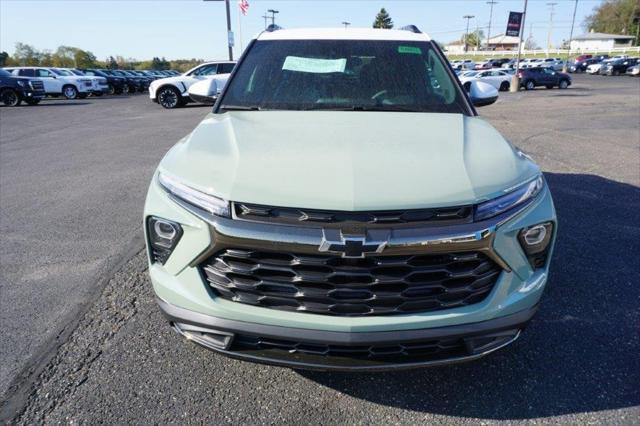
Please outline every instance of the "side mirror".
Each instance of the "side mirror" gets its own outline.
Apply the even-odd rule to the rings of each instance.
[[[193,101],[210,105],[214,104],[222,90],[228,78],[228,75],[217,75],[217,76],[200,81],[191,85],[188,91],[190,97]]]
[[[498,90],[493,86],[487,83],[479,81],[472,81],[469,88],[469,96],[473,105],[477,107],[480,107],[492,104],[496,102],[498,98]]]

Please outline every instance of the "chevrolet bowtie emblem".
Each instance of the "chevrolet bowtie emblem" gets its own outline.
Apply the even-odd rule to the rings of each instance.
[[[343,235],[340,230],[323,230],[323,237],[319,249],[320,252],[340,253],[343,258],[364,258],[366,253],[381,253],[386,245],[388,241],[370,241],[365,237]]]

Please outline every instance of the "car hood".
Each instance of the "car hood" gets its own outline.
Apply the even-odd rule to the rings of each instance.
[[[187,83],[192,83],[199,80],[192,77],[180,75],[180,76],[161,78],[158,79],[153,81],[154,85],[158,86],[166,84]]]
[[[234,111],[221,114],[210,114],[186,137],[170,150],[160,164],[159,171],[176,177],[192,187],[228,200],[287,207],[299,207],[348,211],[435,207],[470,204],[498,196],[505,190],[539,173],[538,167],[503,138],[491,125],[479,118],[453,114],[380,112],[277,111]]]

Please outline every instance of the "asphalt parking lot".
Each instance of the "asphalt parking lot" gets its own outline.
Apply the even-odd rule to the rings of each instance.
[[[640,78],[578,75],[570,89],[500,94],[499,103],[479,109],[480,114],[542,166],[554,196],[559,220],[559,233],[549,284],[536,317],[516,344],[474,363],[389,374],[340,374],[296,371],[241,362],[218,356],[182,339],[168,327],[156,307],[147,277],[141,234],[142,210],[147,184],[162,154],[209,112],[209,107],[195,106],[168,112],[141,96],[65,101],[47,100],[37,107],[0,108],[0,261],[0,318],[4,329],[0,339],[0,421],[20,423],[259,423],[386,424],[507,422],[637,424],[640,417],[640,277]]]

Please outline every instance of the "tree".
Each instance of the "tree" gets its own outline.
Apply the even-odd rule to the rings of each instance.
[[[530,36],[530,37],[527,38],[524,45],[524,49],[527,50],[534,50],[539,48],[539,47],[534,38]]]
[[[0,67],[3,67],[8,65],[10,61],[10,58],[8,53],[4,51],[3,51],[1,52],[0,53]]]
[[[373,28],[389,29],[393,28],[393,22],[391,18],[385,8],[381,8],[380,12],[376,16],[375,20],[373,24]]]
[[[96,57],[93,53],[89,51],[85,51],[81,49],[77,49],[74,53],[74,59],[76,68],[92,68],[96,66]]]
[[[109,69],[118,69],[118,64],[116,60],[113,56],[109,56],[105,62],[105,66]]]
[[[605,0],[603,3],[595,7],[593,13],[585,18],[583,25],[587,31],[591,31],[615,34],[622,34],[637,35],[640,23],[640,0]],[[639,39],[634,42],[639,46]]]
[[[32,46],[18,42],[15,48],[14,58],[17,64],[23,66],[35,66],[39,65],[40,61],[40,53]]]
[[[59,46],[52,56],[53,66],[56,67],[68,68],[72,68],[76,66],[74,56],[75,58],[75,52],[77,49],[72,47],[66,46]]]
[[[481,48],[480,47],[482,42],[484,38],[484,33],[483,31],[479,29],[471,33],[463,35],[462,40],[464,42],[465,42],[465,38],[469,47]]]

